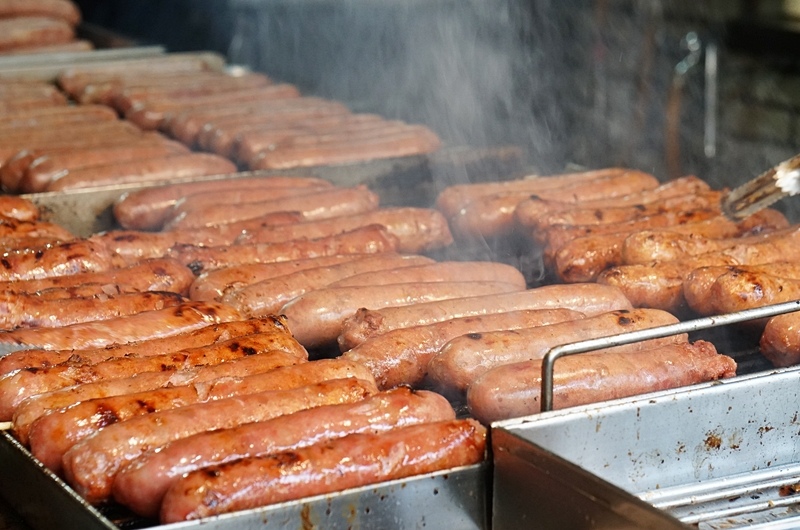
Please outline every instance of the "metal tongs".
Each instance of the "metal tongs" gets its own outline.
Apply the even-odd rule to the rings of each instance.
[[[735,221],[741,220],[769,206],[783,197],[795,195],[800,193],[800,154],[777,165],[750,181],[732,190],[722,201],[722,209],[725,215]]]

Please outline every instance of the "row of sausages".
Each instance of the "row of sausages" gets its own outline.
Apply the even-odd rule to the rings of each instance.
[[[799,298],[797,260],[797,228],[776,210],[766,209],[738,223],[723,217],[719,203],[725,191],[716,191],[694,176],[684,177],[663,184],[640,172],[614,168],[549,178],[533,178],[499,183],[456,186],[443,190],[436,205],[449,219],[455,235],[462,239],[481,237],[506,237],[515,230],[525,235],[533,252],[540,252],[549,277],[561,282],[595,282],[620,288],[635,307],[659,308],[681,316],[722,314]],[[800,363],[800,339],[792,332],[796,314],[774,318],[765,329],[760,351],[777,367]],[[615,190],[606,197],[598,197],[607,185]]]
[[[0,55],[7,55],[41,53],[56,53],[86,51],[94,48],[90,42],[76,38],[75,28],[81,19],[81,14],[76,4],[69,0],[0,0]]]

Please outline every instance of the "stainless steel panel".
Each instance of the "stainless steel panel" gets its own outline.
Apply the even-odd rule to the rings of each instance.
[[[672,391],[663,392],[511,420],[493,425],[493,449],[496,455],[510,454],[532,469],[523,479],[514,479],[520,490],[532,492],[528,504],[511,506],[501,494],[514,466],[498,465],[495,471],[494,518],[495,529],[510,528],[507,524],[515,515],[536,518],[540,512],[550,513],[553,496],[537,490],[537,482],[571,474],[592,478],[568,481],[563,487],[562,504],[576,498],[587,499],[597,513],[604,515],[641,510],[638,499],[661,510],[663,514],[703,528],[734,528],[762,520],[777,525],[787,524],[785,518],[796,516],[800,499],[800,443],[797,438],[800,431],[800,367],[758,373]],[[587,521],[575,528],[596,528]]]

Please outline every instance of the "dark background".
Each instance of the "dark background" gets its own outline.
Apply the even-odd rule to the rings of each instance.
[[[737,185],[796,153],[800,144],[800,41],[791,1],[573,0],[210,0],[79,0],[86,20],[148,43],[164,44],[170,51],[214,50],[226,55],[231,63],[247,65],[278,80],[296,84],[306,93],[343,100],[357,110],[428,124],[451,145],[523,145],[532,168],[547,173],[571,167],[631,166],[653,173],[663,179],[693,172],[718,187]],[[675,68],[687,56],[686,37],[692,32],[699,40],[696,64],[679,76]],[[718,49],[718,70],[714,77],[706,67],[710,47]],[[709,107],[705,91],[710,79],[716,81],[717,107]],[[710,115],[716,120],[710,129],[705,122]]]

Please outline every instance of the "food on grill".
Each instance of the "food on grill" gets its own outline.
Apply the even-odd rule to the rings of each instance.
[[[305,240],[292,240],[276,243],[252,244],[240,244],[222,247],[207,247],[178,244],[171,248],[168,255],[188,266],[197,274],[206,271],[227,267],[251,263],[265,263],[344,254],[363,254],[396,251],[398,247],[397,239],[381,225],[369,225],[336,235]]]
[[[4,130],[13,129],[17,127],[27,128],[38,127],[47,127],[88,121],[117,120],[118,116],[112,109],[102,105],[91,105],[71,106],[40,107],[12,112],[6,112],[0,115],[0,127]]]
[[[236,427],[201,433],[169,443],[158,450],[148,451],[125,467],[117,474],[113,484],[113,494],[115,499],[142,516],[156,517],[164,494],[171,484],[190,471],[254,456],[262,456],[300,448],[357,433],[381,433],[400,427],[454,419],[455,414],[449,403],[440,395],[423,390],[415,391],[403,387],[386,392],[382,392],[352,404],[327,405],[293,413],[262,422],[249,423]]]
[[[260,316],[279,312],[283,306],[294,298],[312,290],[325,287],[338,280],[369,271],[378,271],[387,274],[393,270],[399,270],[432,263],[431,259],[415,255],[403,256],[393,253],[379,253],[336,264],[332,264],[293,272],[289,274],[277,276],[233,290],[219,300],[234,307],[242,314],[251,317]]]
[[[794,312],[788,314],[776,316],[768,320],[760,340],[760,349],[763,355],[776,367],[786,367],[800,364],[800,319],[800,313]]]
[[[256,421],[263,421],[294,412],[323,405],[356,402],[374,394],[377,390],[374,382],[350,377],[343,379],[335,379],[294,389],[270,391],[207,402],[141,416],[108,426],[73,446],[64,454],[63,461],[65,477],[80,494],[90,502],[95,503],[105,500],[111,495],[111,487],[116,473],[126,464],[150,449],[196,433],[235,426]]]
[[[102,245],[87,239],[81,239],[35,248],[29,248],[6,252],[2,257],[3,266],[0,270],[0,281],[30,280],[81,273],[106,271],[122,264],[119,257],[107,251]]]
[[[580,319],[584,317],[583,313],[567,309],[533,309],[451,319],[435,323],[392,330],[369,339],[344,353],[341,357],[364,365],[370,370],[380,388],[387,389],[402,385],[418,386],[423,383],[428,367],[429,362],[448,341],[462,335],[469,334],[473,335],[498,330],[512,330],[542,326]]]
[[[587,315],[594,315],[614,310],[631,309],[631,304],[618,288],[587,283],[567,285],[551,285],[510,293],[455,298],[447,300],[376,309],[364,308],[357,311],[344,321],[338,342],[342,351],[348,350],[372,337],[397,329],[430,324],[452,319],[531,309],[550,309],[565,308],[581,312]]]
[[[285,318],[272,315],[262,318],[223,322],[206,326],[189,332],[156,339],[107,346],[102,348],[54,350],[28,349],[10,353],[0,359],[0,376],[21,369],[41,369],[68,362],[75,364],[94,364],[114,358],[134,358],[165,354],[200,346],[204,346],[246,335],[284,330],[287,334]]]
[[[40,215],[38,207],[29,200],[24,198],[5,195],[0,195],[0,220],[4,221],[9,219],[19,221],[31,222],[39,219]]]
[[[538,327],[467,334],[454,338],[445,344],[429,362],[427,368],[428,377],[435,387],[448,394],[455,395],[463,394],[478,377],[495,367],[507,364],[543,358],[548,351],[558,345],[677,323],[677,318],[664,311],[640,308],[629,310],[613,311],[573,321],[552,324]],[[663,338],[647,340],[600,350],[594,353],[635,351],[687,341],[686,333]]]
[[[166,140],[158,143],[138,142],[129,145],[117,146],[95,147],[83,149],[77,148],[66,151],[47,152],[46,150],[32,153],[32,160],[17,183],[18,190],[23,193],[33,193],[47,191],[51,183],[75,170],[112,163],[123,162],[131,163],[144,159],[163,158],[188,152],[187,148],[180,143]]]
[[[176,212],[176,216],[166,220],[164,230],[185,230],[251,219],[270,213],[286,211],[300,212],[303,220],[318,220],[358,214],[378,209],[379,197],[362,185],[351,188],[333,188],[292,196],[277,197],[271,200],[238,204],[221,204]]]
[[[665,345],[657,348],[626,352],[590,353],[562,358],[555,363],[553,405],[557,409],[636,395],[730,377],[736,375],[736,363],[732,358],[718,353],[711,343],[703,341]],[[497,367],[487,372],[470,385],[467,397],[470,413],[484,423],[538,413],[540,409],[541,377],[541,360],[531,360]]]
[[[68,0],[3,0],[0,4],[0,19],[13,19],[17,17],[32,16],[40,16],[61,19],[73,26],[77,24],[81,18],[80,12],[75,4]]]
[[[165,337],[187,332],[215,323],[240,319],[240,315],[232,308],[222,304],[207,302],[185,302],[180,305],[167,309],[144,312],[129,316],[100,321],[81,323],[59,328],[38,328],[12,331],[0,334],[0,344],[14,344],[51,350],[76,349],[84,349]]]
[[[338,217],[324,220],[296,223],[267,231],[253,231],[243,235],[237,242],[242,243],[265,243],[292,240],[313,239],[340,233],[375,224],[385,227],[387,231],[397,238],[399,242],[398,250],[407,253],[418,253],[446,247],[452,243],[453,239],[446,220],[438,211],[426,208],[396,207],[394,208],[380,208],[370,212]]]
[[[301,498],[310,495],[320,494],[479,462],[483,460],[485,451],[486,429],[473,420],[465,419],[404,427],[379,434],[354,434],[308,447],[261,457],[255,457],[192,472],[172,485],[164,497],[160,513],[161,521],[166,523],[201,517]]]
[[[332,184],[322,179],[305,176],[265,176],[261,177],[200,181],[147,188],[122,194],[113,206],[114,216],[121,226],[128,229],[149,230],[160,229],[174,206],[185,198],[189,198],[196,194],[208,193],[213,194],[237,191],[245,193],[249,190],[269,190],[275,188],[331,188]]]
[[[427,283],[420,282],[373,286],[329,287],[310,291],[293,299],[281,308],[280,313],[286,315],[292,332],[299,342],[308,348],[325,347],[335,345],[338,337],[341,333],[344,320],[361,307],[372,307],[378,309],[383,307],[398,306],[465,297],[513,292],[522,290],[519,285],[500,281],[448,281]]]
[[[20,48],[28,48],[38,46],[46,46],[67,43],[74,39],[75,34],[73,25],[62,19],[45,16],[28,16],[22,15],[9,18],[0,18],[0,53],[14,50]]]

